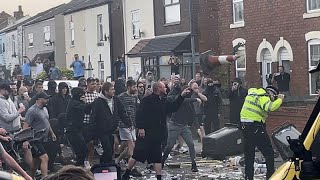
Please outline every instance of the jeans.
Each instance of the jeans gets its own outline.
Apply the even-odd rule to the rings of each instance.
[[[103,150],[103,153],[100,159],[100,163],[112,163],[113,157],[113,152],[114,138],[112,134],[104,134],[99,137]]]
[[[87,148],[85,140],[83,136],[82,132],[67,132],[67,138],[69,141],[76,156],[76,161],[77,161],[76,165],[78,166],[82,166],[84,165],[84,161],[86,156]]]
[[[255,147],[259,147],[258,148],[266,159],[267,173],[267,179],[269,179],[272,175],[274,171],[274,153],[269,136],[268,135],[264,124],[260,123],[241,123],[241,127],[243,134],[244,140],[244,144],[245,166],[245,172],[246,180],[253,180],[254,172]]]
[[[165,148],[164,153],[162,158],[162,162],[164,163],[171,151],[174,146],[179,135],[183,138],[189,148],[189,150],[191,161],[194,165],[196,156],[195,151],[192,134],[190,128],[186,126],[173,123],[174,122],[168,122],[168,136],[167,145]]]
[[[220,121],[219,119],[217,111],[216,113],[212,113],[208,115],[207,114],[204,120],[204,124],[205,134],[207,135],[215,131],[220,129]],[[212,127],[212,123],[213,125],[213,130]]]

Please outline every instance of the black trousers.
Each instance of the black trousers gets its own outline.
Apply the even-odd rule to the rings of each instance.
[[[241,127],[243,134],[244,140],[244,144],[245,166],[245,179],[248,180],[253,180],[254,172],[255,147],[259,147],[258,148],[266,159],[267,173],[267,180],[271,177],[274,172],[274,153],[269,136],[268,135],[264,124],[260,123],[241,123]]]
[[[79,132],[67,132],[67,138],[69,141],[76,156],[76,166],[83,166],[84,164],[85,159],[87,151],[86,141],[85,140],[83,135],[81,131]]]
[[[217,111],[216,113],[209,114],[207,115],[206,113],[206,116],[204,120],[204,127],[205,133],[206,135],[219,129],[220,129],[220,123]],[[213,129],[212,127],[213,124]]]
[[[113,157],[113,152],[114,138],[112,134],[104,134],[99,137],[103,150],[103,153],[100,159],[100,163],[112,163]]]

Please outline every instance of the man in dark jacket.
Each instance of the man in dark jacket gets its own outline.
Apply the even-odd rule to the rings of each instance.
[[[243,104],[248,93],[248,90],[242,87],[242,82],[240,78],[235,78],[232,84],[231,90],[229,94],[230,106],[230,123],[239,125],[240,123],[240,114]]]
[[[83,166],[87,151],[86,142],[83,135],[83,121],[85,114],[86,113],[90,113],[91,109],[91,104],[85,104],[85,91],[81,88],[76,87],[72,89],[71,93],[73,98],[69,101],[67,109],[67,121],[68,119],[67,128],[67,137],[71,145],[76,156],[76,161],[77,159],[76,165],[79,166]]]
[[[204,93],[203,93],[207,98],[208,99],[206,103],[204,105],[204,112],[205,116],[204,123],[205,134],[210,134],[212,131],[212,123],[213,125],[213,131],[215,131],[219,129],[220,127],[220,122],[219,118],[220,116],[221,106],[222,102],[221,93],[218,88],[219,88],[219,82],[217,81],[212,81],[211,79],[209,80],[208,81],[208,85]]]
[[[142,162],[148,161],[148,163],[154,163],[154,170],[156,171],[157,179],[161,179],[161,164],[162,158],[161,143],[165,136],[166,120],[167,115],[170,113],[176,112],[179,108],[183,101],[185,96],[190,93],[189,89],[184,90],[180,95],[176,96],[176,100],[172,102],[166,100],[165,95],[166,89],[164,83],[158,82],[153,84],[152,88],[153,92],[152,94],[143,98],[141,103],[137,112],[136,121],[136,126],[139,130],[138,133],[138,137],[132,158],[129,160],[127,169],[123,177],[124,180],[129,179],[130,172],[134,166],[137,161]]]
[[[93,104],[92,108],[91,121],[96,124],[96,136],[100,139],[102,147],[104,151],[100,159],[100,163],[111,163],[113,159],[112,160],[113,152],[113,144],[114,140],[113,133],[117,129],[120,120],[127,127],[132,127],[132,124],[126,112],[124,107],[119,98],[115,96],[115,92],[113,84],[109,82],[105,82],[101,88],[101,92],[98,97]]]

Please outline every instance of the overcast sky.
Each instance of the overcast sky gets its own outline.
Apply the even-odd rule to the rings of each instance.
[[[4,11],[8,13],[9,14],[13,15],[13,12],[18,10],[18,5],[22,5],[22,10],[23,10],[25,15],[27,15],[27,14],[31,16],[35,15],[38,13],[56,6],[61,4],[70,2],[70,0],[0,0],[0,12]]]

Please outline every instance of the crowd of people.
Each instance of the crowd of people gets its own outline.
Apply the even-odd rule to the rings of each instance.
[[[36,132],[43,130],[43,133],[36,134],[35,139],[23,143],[25,159],[30,168],[29,176],[34,177],[37,170],[40,169],[42,177],[46,177],[49,169],[54,171],[54,163],[57,157],[63,158],[62,148],[64,144],[70,145],[75,155],[75,165],[89,169],[94,163],[95,146],[99,145],[104,149],[100,157],[100,163],[114,163],[119,164],[124,162],[127,166],[122,179],[127,179],[131,176],[141,176],[140,172],[134,167],[136,162],[148,162],[147,168],[154,170],[157,175],[157,179],[161,179],[161,170],[173,149],[182,153],[189,151],[192,171],[197,173],[198,169],[195,159],[196,155],[191,127],[195,127],[199,141],[206,135],[221,128],[221,116],[223,112],[222,99],[227,97],[230,101],[230,122],[244,128],[244,104],[248,95],[248,90],[244,87],[240,78],[233,79],[230,90],[223,90],[219,81],[204,77],[200,73],[196,73],[195,78],[188,82],[178,74],[173,74],[169,80],[164,78],[156,81],[153,73],[149,70],[144,78],[140,78],[136,81],[130,78],[126,82],[122,77],[110,82],[102,82],[98,79],[90,77],[86,79],[81,76],[81,72],[77,72],[74,78],[78,80],[78,87],[71,88],[64,82],[57,83],[53,80],[48,81],[48,90],[43,90],[43,80],[32,81],[28,80],[9,83],[3,82],[0,86],[0,127],[5,133],[14,134],[22,129],[33,128]],[[76,59],[72,66],[83,66]],[[0,136],[1,141],[9,141],[7,136]],[[183,148],[184,142],[188,146],[188,150]],[[21,175],[28,177],[22,169]]]

